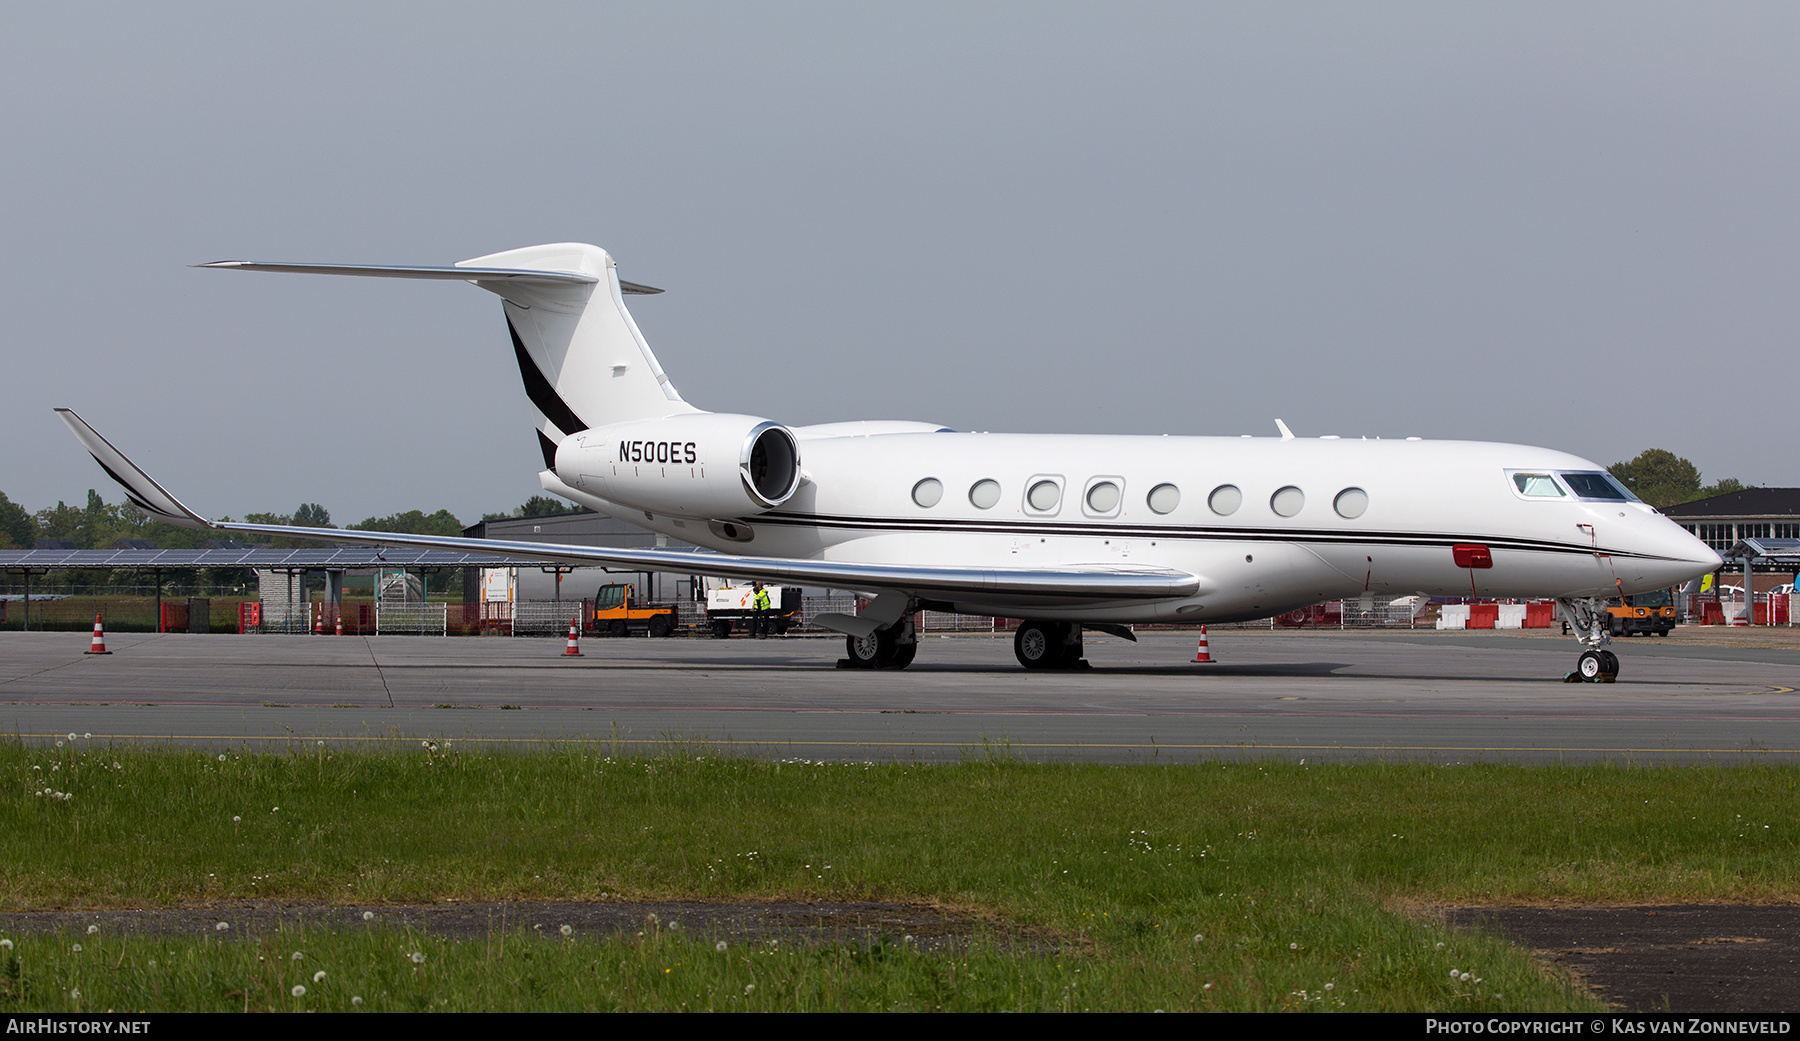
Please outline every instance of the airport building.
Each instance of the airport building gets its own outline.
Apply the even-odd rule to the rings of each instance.
[[[1800,488],[1759,488],[1742,490],[1665,508],[1662,512],[1718,552],[1725,553],[1739,540],[1751,538],[1800,538]]]
[[[1672,506],[1661,511],[1716,551],[1724,555],[1745,539],[1781,539],[1800,538],[1800,488],[1773,488],[1757,487]],[[1770,572],[1768,582],[1758,577],[1757,590],[1761,592],[1792,580],[1793,563],[1771,560],[1757,564],[1756,570]],[[1735,561],[1727,561],[1726,570],[1732,570]]]

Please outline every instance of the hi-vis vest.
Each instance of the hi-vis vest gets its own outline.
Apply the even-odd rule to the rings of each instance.
[[[754,599],[754,608],[757,610],[768,610],[771,606],[771,600],[767,590],[765,589],[757,592]]]

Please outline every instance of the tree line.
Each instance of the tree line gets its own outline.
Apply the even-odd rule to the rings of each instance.
[[[207,540],[228,537],[257,546],[288,547],[315,545],[311,540],[264,536],[241,532],[225,533],[184,528],[157,521],[130,502],[106,503],[96,490],[89,489],[84,507],[61,502],[32,514],[0,492],[0,549],[32,549],[40,539],[68,541],[80,549],[108,548],[125,539],[146,540],[163,549],[199,549]],[[431,513],[413,509],[346,525],[345,529],[459,537],[463,528],[461,521],[444,508]],[[246,523],[334,529],[329,511],[318,503],[303,503],[290,513],[249,513],[242,519]],[[539,494],[509,512],[484,514],[483,520],[575,513],[580,509]]]
[[[1735,477],[1722,478],[1710,485],[1702,485],[1702,473],[1692,462],[1664,449],[1647,449],[1630,461],[1616,463],[1608,468],[1610,473],[1645,502],[1659,509],[1743,490],[1747,487]]]

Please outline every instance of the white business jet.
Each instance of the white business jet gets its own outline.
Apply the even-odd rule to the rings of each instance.
[[[691,551],[599,548],[207,521],[177,500],[72,412],[58,410],[79,439],[140,507],[171,524],[324,539],[458,549],[565,563],[715,575],[858,590],[872,597],[860,615],[826,614],[816,622],[846,635],[849,662],[856,667],[905,667],[918,649],[912,619],[918,609],[1020,618],[1014,652],[1027,669],[1081,666],[1083,628],[1132,637],[1132,624],[1257,619],[1330,599],[1416,594],[1489,597],[1555,597],[1585,648],[1571,677],[1604,682],[1618,675],[1618,658],[1609,651],[1605,597],[1669,587],[1718,568],[1720,557],[1587,460],[1547,449],[1493,443],[1296,437],[1278,420],[1279,438],[963,434],[926,422],[873,421],[790,427],[764,417],[702,411],[682,399],[625,308],[624,294],[660,292],[620,280],[612,257],[594,245],[553,243],[479,257],[448,268],[226,262],[199,266],[242,270],[468,281],[499,296],[527,396],[541,415],[542,485],[547,491],[644,528],[716,551],[698,560]]]

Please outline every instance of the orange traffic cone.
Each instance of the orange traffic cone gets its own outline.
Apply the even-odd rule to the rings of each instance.
[[[323,635],[323,606],[316,609],[313,630],[313,635]]]
[[[103,655],[112,653],[105,648],[102,622],[100,614],[96,612],[96,615],[90,648],[86,653]]]
[[[1198,641],[1197,652],[1193,663],[1214,663],[1214,659],[1210,655],[1206,628],[1203,624]]]
[[[583,656],[578,648],[579,616],[571,620],[564,656]]]
[[[344,635],[342,614],[340,609],[336,616],[335,629],[335,635],[340,636]]]

